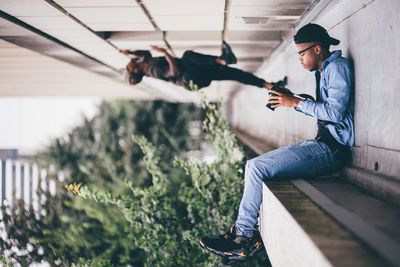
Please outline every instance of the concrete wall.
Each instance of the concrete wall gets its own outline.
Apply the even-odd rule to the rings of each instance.
[[[344,55],[353,61],[355,72],[355,111],[356,145],[353,155],[353,166],[379,174],[393,177],[400,182],[400,66],[400,0],[357,0],[327,1],[321,0],[304,18],[298,28],[308,22],[318,23],[328,29],[330,35],[341,40],[340,45],[331,49],[341,49]],[[267,92],[253,87],[246,87],[234,94],[231,100],[231,122],[233,126],[244,130],[254,136],[259,137],[277,146],[295,142],[300,139],[313,138],[316,132],[316,120],[290,109],[282,108],[272,112],[265,107]],[[259,70],[258,74],[266,80],[275,81],[288,75],[288,88],[297,93],[306,93],[314,95],[315,87],[314,75],[301,67],[293,45],[292,39],[284,41],[271,57]]]

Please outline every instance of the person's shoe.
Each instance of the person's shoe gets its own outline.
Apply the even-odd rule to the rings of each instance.
[[[229,44],[224,41],[222,43],[221,49],[222,47],[222,53],[220,57],[222,59],[226,62],[227,65],[231,64],[235,64],[237,63],[237,59],[230,46],[229,45]]]
[[[285,87],[288,83],[288,77],[286,76],[281,80],[280,80],[275,83],[274,84],[280,87]]]
[[[232,225],[229,230],[225,233],[216,237],[206,237],[200,238],[199,242],[200,246],[206,249],[208,249],[208,246],[211,245],[211,247],[215,247],[212,245],[214,242],[214,240],[232,240],[235,238],[236,234],[236,225]],[[222,254],[216,251],[211,251],[221,256],[223,256]]]
[[[227,233],[216,237],[204,237],[199,240],[200,245],[204,248],[213,253],[217,255],[222,256],[225,263],[243,260],[250,256],[251,257],[264,248],[261,238],[260,233],[256,230],[253,231],[253,237],[249,237],[237,235],[236,231],[236,227],[234,224]]]
[[[264,250],[264,245],[259,231],[257,230],[253,230],[253,236],[251,239],[250,244],[249,255],[247,256],[251,257]]]

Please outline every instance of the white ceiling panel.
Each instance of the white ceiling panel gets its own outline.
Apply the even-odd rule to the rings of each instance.
[[[302,6],[305,8],[309,6],[309,4],[314,0],[231,0],[231,5],[234,6],[261,6],[265,5],[288,6]]]
[[[270,51],[279,43],[275,42],[274,44],[266,45],[267,46],[260,45],[256,45],[240,44],[230,43],[233,51],[238,58],[240,63],[240,58],[260,58],[264,58],[269,55]],[[214,45],[206,46],[173,46],[174,50],[177,54],[182,55],[184,51],[188,50],[192,50],[200,53],[217,56],[221,55],[221,48],[219,44]]]
[[[65,40],[71,45],[74,46],[78,46],[79,44],[79,50],[84,51],[91,54],[92,55],[98,54],[100,61],[101,59],[101,55],[107,53],[118,52],[113,50],[116,50],[107,43],[105,42],[91,41],[93,42],[88,41],[82,42],[78,40],[72,38],[70,39],[66,38]],[[109,47],[110,48],[112,49],[110,51]]]
[[[161,29],[163,31],[221,31],[223,28],[223,16],[159,16],[155,18],[157,24]]]
[[[142,32],[122,33],[123,32],[117,33],[113,33],[108,39],[108,40],[113,42],[114,41],[156,41],[163,40],[163,35],[161,32],[149,31],[147,32]]]
[[[259,24],[253,25],[255,24],[234,23],[230,22],[228,25],[228,30],[235,31],[259,31],[278,30],[289,30],[291,29],[291,25],[277,25],[278,27],[271,26],[270,24]]]
[[[136,50],[140,49],[145,50],[150,49],[150,45],[156,45],[161,46],[165,45],[162,34],[161,32],[144,32],[124,33],[115,33],[107,40],[122,49],[127,49]]]
[[[249,17],[277,17],[295,19],[299,18],[303,13],[305,9],[299,8],[283,8],[279,6],[239,6],[235,7],[231,7],[230,13],[230,17],[238,17],[236,16],[244,17],[242,16]]]
[[[16,25],[11,22],[7,21],[3,19],[0,19],[0,36],[30,36],[35,35],[33,32],[25,30],[25,29],[19,27],[17,28],[14,26]]]
[[[44,1],[32,0],[31,4],[26,4],[29,6],[49,6],[54,10],[54,14],[50,16],[35,15],[25,14],[26,7],[21,5],[16,5],[10,15],[15,16],[19,19],[44,32],[64,42],[82,52],[100,61],[113,68],[118,69],[122,68],[128,60],[127,56],[122,55],[113,47],[98,36],[71,18],[62,13],[62,12],[51,6]],[[106,54],[113,54],[113,57],[107,56],[103,56]],[[17,14],[24,14],[24,16],[17,16]]]
[[[136,23],[134,24],[114,24],[106,23],[102,24],[98,23],[91,23],[87,25],[94,31],[110,31],[114,32],[123,31],[154,31],[154,29],[153,25],[149,23],[143,24]]]
[[[284,19],[286,20],[269,18],[265,19],[260,18],[260,21],[255,20],[251,21],[245,19],[239,16],[235,17],[230,18],[227,26],[228,30],[235,31],[264,31],[268,30],[283,31],[288,31],[293,27],[297,20],[295,19]]]
[[[156,17],[160,15],[177,16],[184,15],[182,16],[201,15],[219,15],[223,16],[224,10],[225,0],[204,0],[200,1],[196,0],[144,0],[143,2],[151,14]],[[189,19],[186,23],[190,23]]]
[[[155,45],[162,46],[166,45],[164,44],[162,33],[153,31],[151,32],[145,32],[123,33],[124,32],[119,33],[115,33],[107,40],[116,46],[121,49],[140,50],[146,50],[150,49],[150,45]]]
[[[34,27],[39,29],[45,32],[48,30],[81,30],[83,27],[71,19],[65,16],[49,17],[43,16],[39,16],[41,17],[18,17],[18,18]]]
[[[28,23],[37,28],[77,49],[98,60],[114,68],[119,69],[123,67],[127,62],[127,58],[119,53],[116,49],[107,43],[102,39],[88,30],[71,19],[72,18],[64,17],[20,17],[24,22]],[[104,53],[114,53],[114,58],[103,57]]]
[[[228,31],[226,35],[226,38],[231,42],[233,41],[238,42],[253,43],[262,44],[263,42],[276,41],[280,41],[281,37],[281,32],[279,31],[258,31],[260,32],[254,31]]]
[[[81,42],[98,42],[98,37],[96,36],[92,33],[88,31],[84,31],[83,32],[81,28],[77,30],[61,30],[57,29],[53,30],[53,29],[48,31],[48,34],[50,34],[54,37],[60,40],[74,40],[72,39],[78,40]]]
[[[62,16],[62,14],[45,1],[41,0],[0,0],[0,10],[1,10],[11,15],[16,17],[23,16]]]
[[[55,37],[62,40],[72,46],[75,47],[79,48],[79,50],[81,50],[88,47],[94,47],[98,46],[102,47],[106,46],[112,48],[105,42],[99,42],[99,40],[95,37],[97,36],[91,36],[90,33],[82,33],[82,31],[79,35],[79,39],[78,39],[76,34],[63,32],[53,31],[55,32],[49,32]],[[109,50],[108,47],[107,50]]]
[[[206,40],[215,41],[221,41],[221,32],[215,31],[199,31],[195,32],[189,31],[169,31],[166,36],[169,41],[184,41],[191,40],[195,43],[197,43],[197,41],[208,41]]]
[[[214,45],[210,45],[206,46],[196,45],[179,46],[173,45],[174,49],[175,54],[176,52],[177,57],[181,57],[185,51],[190,50],[192,50],[196,52],[208,55],[218,56],[221,55],[221,49],[220,44],[216,44]]]
[[[190,31],[168,31],[166,38],[172,47],[173,47],[176,54],[181,56],[185,50],[195,50],[198,52],[207,54],[214,55],[220,54],[221,42],[221,31],[195,31],[197,32]]]
[[[206,48],[208,46],[220,46],[221,44],[221,40],[205,40],[195,41],[195,42],[192,40],[169,40],[169,42],[174,48],[178,46],[183,47],[189,47],[187,48],[194,47],[204,47]]]
[[[120,49],[139,50],[150,50],[150,45],[165,46],[165,45],[164,41],[160,40],[161,41],[126,41],[120,40],[122,41],[111,41],[111,43],[112,43],[118,47]]]
[[[231,0],[230,11],[228,23],[228,30],[235,31],[239,30],[254,31],[272,30],[287,31],[291,30],[294,25],[302,15],[313,0],[237,0]]]
[[[118,7],[127,6],[125,7],[134,6],[138,6],[136,2],[137,1],[131,0],[56,0],[56,2],[60,5],[64,7],[108,7],[106,6],[113,7]]]
[[[207,0],[203,1],[187,0],[172,0],[168,1],[162,0],[145,0],[144,4],[160,29],[164,31],[203,31],[210,30],[221,31],[223,27],[225,0]]]
[[[255,58],[263,58],[267,57],[275,46],[279,44],[279,42],[272,43],[271,41],[271,43],[267,45],[255,44],[250,45],[248,44],[243,44],[231,43],[232,47],[232,49],[238,58],[248,58],[246,59]]]
[[[119,97],[135,99],[153,99],[156,97],[148,91],[142,86],[137,86],[132,91],[132,87],[103,76],[58,60],[31,51],[0,40],[0,96],[7,96],[97,96],[109,98],[114,98]],[[24,78],[21,80],[21,70],[23,70]]]
[[[105,23],[109,23],[114,24],[118,23],[120,24],[133,23],[131,24],[138,23],[143,24],[150,23],[147,17],[139,7],[86,7],[82,8],[67,8],[65,9],[78,19],[88,25],[92,24]]]

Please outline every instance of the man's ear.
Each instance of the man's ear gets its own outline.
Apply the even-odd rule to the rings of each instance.
[[[319,42],[315,47],[315,50],[316,54],[319,54],[317,55],[321,54],[323,49],[321,44]]]

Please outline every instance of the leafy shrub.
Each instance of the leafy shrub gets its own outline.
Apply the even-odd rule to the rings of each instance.
[[[132,140],[139,145],[144,154],[143,165],[151,175],[153,181],[149,187],[139,188],[125,180],[125,186],[130,189],[130,194],[114,195],[91,186],[72,185],[76,188],[71,190],[83,198],[103,204],[109,204],[123,213],[130,226],[130,237],[135,246],[146,251],[145,266],[216,266],[220,259],[201,250],[198,244],[198,240],[201,236],[220,233],[226,231],[235,220],[243,188],[243,151],[230,129],[227,122],[221,115],[217,104],[206,103],[207,112],[203,127],[208,134],[208,139],[213,146],[217,156],[213,162],[208,163],[199,157],[195,157],[191,154],[174,160],[174,165],[183,169],[190,178],[182,182],[177,194],[173,184],[159,165],[161,160],[169,160],[158,153],[157,148],[150,143],[142,136],[133,136]],[[265,265],[265,258],[259,257],[249,262],[250,266]],[[178,208],[184,206],[183,211]]]

